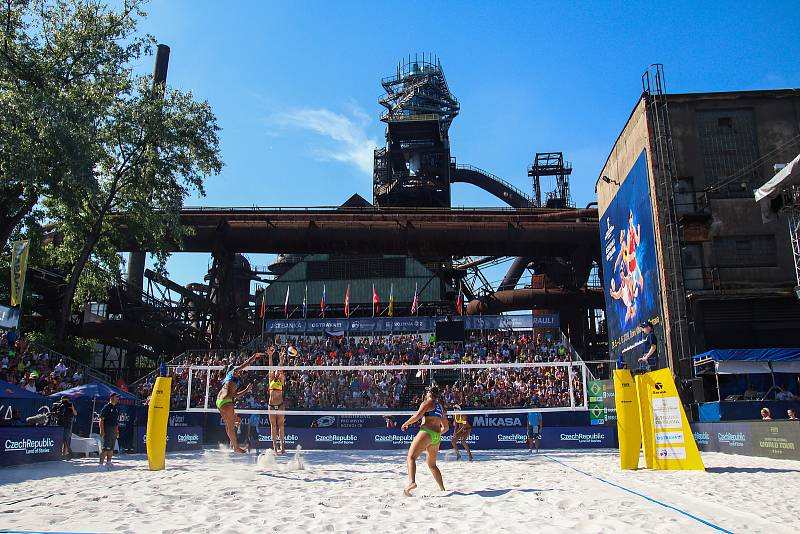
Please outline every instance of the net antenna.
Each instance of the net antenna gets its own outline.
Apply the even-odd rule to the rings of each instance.
[[[497,370],[508,369],[533,369],[537,368],[554,369],[561,368],[566,370],[570,404],[561,406],[512,406],[501,408],[470,408],[466,401],[461,403],[466,409],[449,412],[451,414],[474,415],[490,415],[514,413],[574,411],[588,411],[588,394],[587,383],[591,375],[584,361],[563,362],[449,364],[397,365],[324,365],[302,366],[250,366],[244,372],[246,381],[258,379],[254,372],[265,371],[282,371],[287,374],[295,372],[324,371],[350,371],[354,372],[371,371],[431,371],[431,380],[435,380],[441,384],[441,380],[433,378],[434,372],[453,371],[462,371],[461,378],[465,371],[487,369]],[[193,365],[188,368],[188,388],[185,407],[187,412],[214,413],[218,411],[210,402],[211,396],[211,380],[214,374],[226,370],[224,365]],[[342,409],[328,408],[308,410],[304,409],[269,410],[264,403],[265,408],[236,408],[236,414],[276,414],[290,416],[325,416],[329,415],[350,416],[387,416],[412,415],[417,412],[417,407],[398,409]],[[204,401],[202,406],[192,405],[193,389],[196,379],[204,381]],[[580,378],[580,388],[576,391],[576,378]]]

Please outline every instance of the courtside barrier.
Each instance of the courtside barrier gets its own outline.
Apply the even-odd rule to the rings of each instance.
[[[56,427],[17,426],[15,427],[0,427],[0,466],[10,466],[47,461],[60,460],[63,440],[63,428]]]
[[[699,449],[706,452],[715,452],[772,458],[800,460],[800,421],[776,421],[727,422],[713,423],[695,423],[691,425],[692,430]]]
[[[307,449],[364,450],[386,450],[407,448],[418,432],[416,428],[404,432],[399,428],[355,428],[351,429],[331,428],[287,428],[285,432],[285,444],[288,450],[298,446]],[[613,448],[617,446],[615,429],[611,427],[560,427],[544,428],[540,448],[549,449]],[[520,449],[526,447],[527,427],[507,427],[505,428],[474,428],[467,440],[471,448],[477,450],[500,449]],[[272,448],[272,442],[269,426],[250,429],[251,438],[250,442],[251,448]],[[452,431],[442,436],[442,450],[451,449]]]

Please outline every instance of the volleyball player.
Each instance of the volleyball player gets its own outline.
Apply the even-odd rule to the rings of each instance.
[[[268,375],[269,385],[269,415],[270,429],[272,441],[272,448],[276,455],[285,454],[284,430],[285,415],[273,413],[273,411],[285,409],[284,395],[285,375],[282,370],[274,371],[271,370]],[[284,366],[286,350],[281,349],[278,366]],[[268,359],[269,367],[273,365],[272,356],[274,352],[274,348],[270,348],[268,352]],[[278,441],[280,441],[280,447],[278,447]]]
[[[427,451],[427,464],[441,491],[445,491],[441,473],[436,464],[442,434],[447,432],[449,428],[447,414],[441,399],[441,393],[438,387],[432,386],[427,389],[426,395],[417,412],[404,423],[401,428],[404,432],[417,421],[422,420],[420,430],[412,442],[407,455],[408,484],[404,491],[405,496],[411,496],[411,491],[417,487],[415,480],[416,472],[416,461],[423,451]]]
[[[460,460],[460,455],[458,447],[458,441],[460,440],[468,456],[470,462],[474,459],[467,441],[472,429],[468,416],[461,414],[454,414],[454,431],[452,439],[453,448],[456,454],[456,460]],[[456,410],[461,410],[460,405],[455,405],[452,407]]]
[[[241,383],[241,373],[259,357],[264,353],[254,353],[251,357],[242,364],[238,366],[232,364],[229,366],[217,396],[216,405],[222,417],[232,450],[238,453],[246,453],[247,451],[239,446],[236,431],[237,416],[235,412],[235,400],[239,397],[252,391],[252,383],[240,391]]]

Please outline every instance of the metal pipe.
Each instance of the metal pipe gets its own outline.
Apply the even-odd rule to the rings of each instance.
[[[518,289],[507,291],[499,291],[489,296],[484,297],[468,302],[467,309],[467,315],[490,314],[516,310],[529,310],[536,306],[555,309],[559,309],[579,307],[602,307],[604,297],[602,289],[585,289],[574,291],[559,289]]]

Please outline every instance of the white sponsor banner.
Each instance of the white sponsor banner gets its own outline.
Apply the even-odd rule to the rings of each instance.
[[[682,422],[679,397],[675,396],[669,397],[656,397],[652,399],[653,418],[653,422],[655,429],[678,429],[682,428]]]
[[[668,431],[666,432],[656,432],[655,437],[657,445],[663,445],[684,444],[684,435],[682,431]]]

